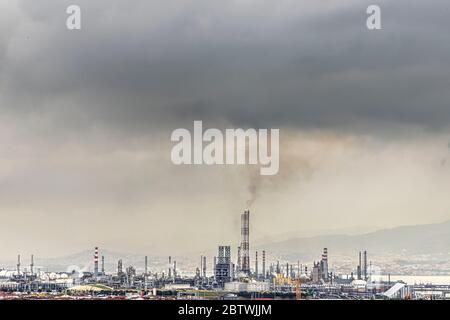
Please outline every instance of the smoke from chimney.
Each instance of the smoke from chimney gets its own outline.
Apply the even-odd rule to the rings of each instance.
[[[285,188],[291,183],[299,180],[304,181],[310,179],[315,171],[332,156],[340,153],[344,149],[357,143],[354,137],[325,132],[313,132],[297,133],[287,130],[283,130],[280,134],[280,162],[278,174],[271,176],[266,176],[260,175],[259,165],[246,165],[248,180],[248,185],[247,189],[249,194],[246,207],[251,208],[253,204],[257,201],[265,189],[270,190],[279,190]]]

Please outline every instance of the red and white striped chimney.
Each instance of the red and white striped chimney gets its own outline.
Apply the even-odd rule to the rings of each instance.
[[[98,251],[98,247],[95,247],[94,256],[94,276],[97,277],[98,275],[98,258],[99,256]]]

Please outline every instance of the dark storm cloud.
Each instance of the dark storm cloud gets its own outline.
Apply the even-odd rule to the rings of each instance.
[[[322,4],[315,1],[128,1],[109,0],[105,1],[75,1],[82,8],[82,31],[68,31],[65,27],[65,8],[74,1],[21,1],[19,27],[3,30],[1,50],[3,108],[13,113],[36,111],[50,114],[57,119],[69,119],[73,126],[104,126],[113,130],[134,132],[157,127],[175,127],[184,120],[228,121],[239,125],[311,127],[356,127],[379,122],[413,124],[435,129],[449,124],[450,117],[448,110],[450,79],[450,43],[447,38],[449,7],[448,1],[435,1],[431,7],[423,1],[381,1],[383,31],[368,31],[365,26],[367,1],[328,1]]]

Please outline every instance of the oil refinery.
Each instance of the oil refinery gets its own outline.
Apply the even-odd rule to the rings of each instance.
[[[250,244],[250,209],[241,214],[241,239],[233,260],[231,245],[219,245],[216,256],[210,257],[202,255],[195,270],[179,270],[175,259],[171,255],[167,259],[167,270],[150,270],[148,256],[142,256],[143,272],[137,272],[137,266],[124,266],[122,259],[117,260],[115,272],[105,272],[105,258],[98,247],[94,247],[92,258],[93,271],[74,270],[63,272],[36,270],[34,254],[30,256],[28,268],[23,268],[21,255],[17,256],[16,270],[0,269],[0,299],[149,299],[153,300],[170,299],[205,299],[209,300],[252,299],[386,299],[450,299],[450,285],[417,284],[411,285],[401,281],[381,281],[373,278],[369,267],[367,251],[358,252],[355,270],[348,275],[335,274],[330,268],[328,248],[324,248],[319,259],[308,265],[299,261],[293,262],[270,259],[271,253],[264,250],[252,252]],[[213,268],[208,269],[208,261]]]

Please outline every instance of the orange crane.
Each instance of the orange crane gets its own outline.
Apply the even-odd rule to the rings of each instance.
[[[297,278],[295,282],[296,286],[295,288],[296,300],[301,300],[301,287],[300,278]]]

